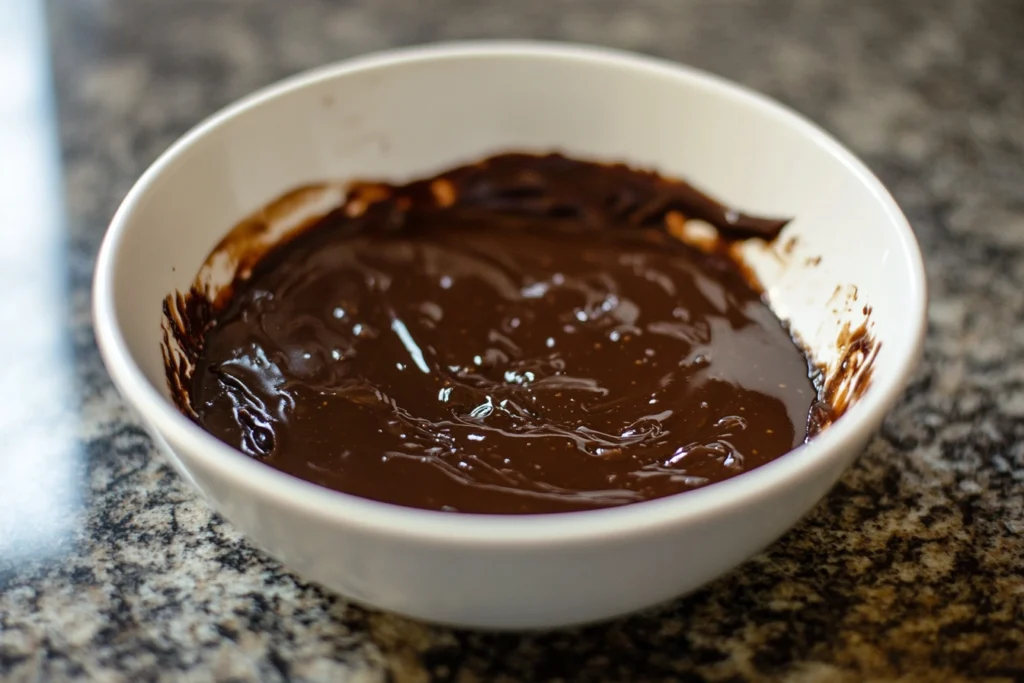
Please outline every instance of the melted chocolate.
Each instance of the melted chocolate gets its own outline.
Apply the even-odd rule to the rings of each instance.
[[[808,376],[808,361],[725,250],[704,254],[669,235],[664,225],[673,217],[703,218],[727,238],[774,237],[785,223],[732,212],[683,183],[618,166],[585,163],[556,156],[503,155],[405,186],[363,184],[354,188],[347,203],[262,259],[207,326],[196,358],[188,403],[200,424],[216,436],[282,471],[346,493],[411,507],[479,513],[547,513],[615,506],[671,495],[734,476],[777,458],[803,442],[816,392]]]

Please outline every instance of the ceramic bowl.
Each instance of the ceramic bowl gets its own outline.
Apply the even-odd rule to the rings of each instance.
[[[901,393],[921,353],[926,309],[925,277],[914,235],[891,196],[861,162],[815,125],[766,97],[689,67],[603,49],[549,44],[486,42],[396,50],[320,68],[260,91],[214,115],[180,139],[145,172],[115,214],[99,255],[94,284],[94,328],[112,380],[177,468],[222,515],[289,568],[357,602],[433,622],[492,629],[547,628],[606,619],[659,603],[700,587],[771,543],[812,508],[856,457]],[[770,304],[833,375],[842,372],[844,328],[866,324],[876,346],[869,379],[841,418],[809,443],[758,469],[700,490],[614,509],[561,514],[510,517],[432,512],[387,505],[321,488],[267,467],[212,437],[179,412],[169,398],[161,352],[161,303],[170,292],[187,289],[212,248],[237,221],[295,186],[331,179],[370,178],[406,180],[507,150],[559,151],[585,159],[622,161],[685,179],[740,210],[795,217],[774,245],[748,244],[743,255],[764,284]]]

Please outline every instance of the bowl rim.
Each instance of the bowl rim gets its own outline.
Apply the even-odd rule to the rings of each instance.
[[[694,68],[658,58],[603,47],[543,41],[483,40],[437,43],[382,51],[307,70],[261,89],[219,110],[189,130],[157,158],[134,184],[112,218],[97,257],[93,285],[93,323],[99,350],[116,388],[154,430],[246,493],[275,505],[287,505],[336,524],[414,541],[508,548],[549,544],[581,543],[628,534],[642,534],[685,523],[694,523],[762,501],[809,479],[848,452],[847,443],[867,439],[899,397],[922,355],[926,327],[927,287],[921,253],[910,225],[885,187],[858,158],[817,125],[781,103],[741,85]],[[274,469],[220,441],[187,418],[149,382],[129,351],[116,314],[114,272],[134,211],[156,181],[195,142],[243,112],[312,85],[353,74],[426,61],[456,60],[482,57],[554,59],[587,62],[599,67],[625,68],[674,79],[758,109],[765,116],[785,119],[827,151],[867,188],[883,208],[895,229],[901,257],[910,279],[912,309],[906,313],[909,341],[898,346],[892,374],[876,376],[866,394],[839,420],[816,438],[779,458],[734,478],[683,494],[617,507],[587,511],[525,515],[495,515],[438,512],[389,504],[331,490]]]

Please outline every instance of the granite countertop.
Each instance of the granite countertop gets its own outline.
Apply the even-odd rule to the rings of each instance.
[[[0,163],[1,297],[0,486],[0,679],[20,682],[72,680],[372,681],[790,681],[794,682],[1024,680],[1024,86],[1024,5],[1006,0],[911,2],[824,0],[374,0],[289,2],[177,0],[27,0],[0,4]],[[909,390],[858,463],[803,523],[733,573],[663,609],[580,630],[524,635],[480,634],[432,627],[358,608],[302,580],[250,545],[187,487],[157,452],[113,388],[98,356],[90,324],[89,287],[93,260],[108,219],[135,178],[172,140],[205,115],[258,86],[313,65],[388,46],[440,39],[501,36],[555,38],[617,46],[688,62],[765,91],[819,121],[860,154],[891,188],[916,229],[927,260],[932,299],[925,359]]]

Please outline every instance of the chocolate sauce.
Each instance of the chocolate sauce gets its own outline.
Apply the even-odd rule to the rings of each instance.
[[[278,469],[333,489],[397,505],[475,513],[547,513],[617,506],[670,495],[721,481],[773,460],[805,441],[814,392],[806,358],[724,249],[705,254],[670,235],[665,222],[696,217],[713,224],[724,238],[774,237],[785,222],[756,218],[728,210],[684,183],[627,168],[575,161],[562,157],[509,154],[403,186],[360,184],[341,207],[262,259],[206,326],[191,377],[189,404],[198,422],[215,436]]]

